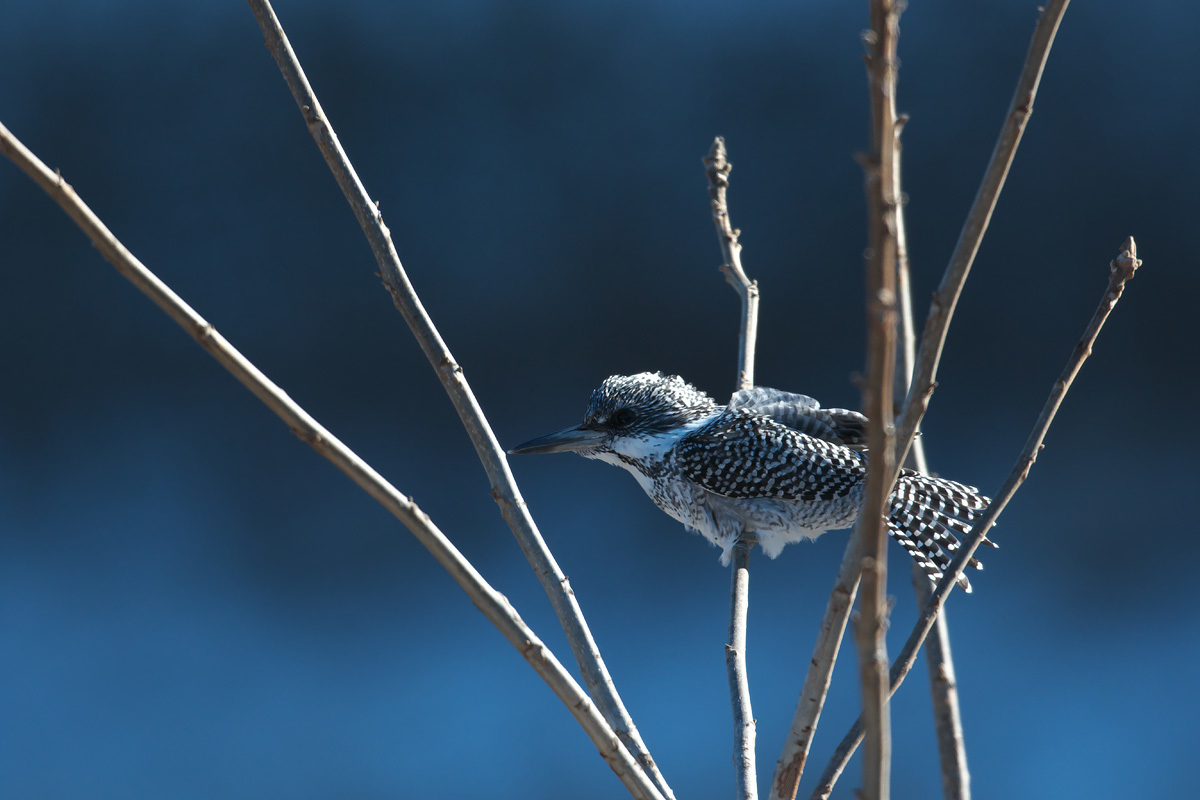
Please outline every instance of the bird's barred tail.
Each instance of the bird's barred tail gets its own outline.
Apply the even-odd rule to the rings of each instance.
[[[958,536],[965,536],[982,516],[990,501],[973,487],[942,479],[929,477],[910,470],[904,470],[891,497],[888,524],[889,534],[900,543],[932,581],[937,582],[950,564],[960,545]],[[965,574],[956,581],[964,591],[971,592],[971,587]],[[973,556],[968,565],[979,569],[983,567]],[[994,546],[993,542],[985,538],[983,543]]]

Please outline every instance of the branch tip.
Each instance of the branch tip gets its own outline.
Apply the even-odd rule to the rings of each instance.
[[[1128,236],[1120,253],[1110,264],[1110,272],[1119,283],[1123,283],[1133,278],[1137,269],[1144,263],[1137,256],[1137,249],[1133,236]]]

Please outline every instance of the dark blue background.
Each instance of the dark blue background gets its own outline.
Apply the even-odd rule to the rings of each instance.
[[[623,790],[557,700],[398,523],[302,443],[106,264],[62,213],[16,169],[0,166],[0,793],[7,797],[622,797]],[[700,159],[716,133],[727,136],[735,168],[731,202],[748,270],[763,288],[759,381],[856,407],[850,373],[862,369],[864,205],[855,151],[866,147],[868,116],[859,38],[867,3],[564,3],[463,0],[439,4],[281,0],[277,10],[348,152],[381,208],[412,279],[505,444],[578,421],[590,389],[608,374],[654,369],[680,373],[720,398],[733,388],[738,307],[721,277]],[[1063,408],[1030,480],[1005,514],[973,596],[954,595],[950,610],[976,798],[1179,796],[1193,790],[1200,618],[1195,599],[1195,242],[1200,12],[1185,3],[1099,1],[1070,7],[1032,121],[952,329],[924,439],[938,472],[996,491],[1097,301],[1123,237],[1135,234],[1145,261]],[[0,120],[71,183],[133,251],[301,403],[424,508],[565,661],[571,658],[545,598],[488,495],[488,484],[441,388],[375,276],[376,265],[243,4],[130,2],[15,2],[0,7]],[[526,498],[574,587],[634,718],[680,798],[721,797],[734,789],[724,656],[728,579],[713,549],[664,516],[619,471],[563,455],[515,461]],[[905,134],[905,179],[919,316],[944,267],[1002,120],[1036,18],[1035,3],[917,1],[902,18],[900,109],[913,115]],[[764,785],[776,760],[845,539],[838,533],[754,563],[749,653]],[[939,785],[923,663],[894,702],[896,797],[936,797]],[[858,710],[853,656],[840,661],[805,791]],[[906,569],[893,570],[895,652],[915,615]],[[836,796],[849,797],[860,776],[856,761]]]

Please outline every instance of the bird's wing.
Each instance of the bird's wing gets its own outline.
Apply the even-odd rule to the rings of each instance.
[[[745,409],[769,417],[779,423],[812,437],[858,449],[865,449],[867,418],[859,412],[843,409],[823,409],[817,400],[811,397],[764,387],[756,387],[735,392],[728,406],[730,410]]]
[[[811,502],[832,500],[846,495],[862,481],[866,468],[863,456],[851,449],[807,434],[754,411],[738,408],[727,411],[694,432],[683,437],[674,448],[673,456],[680,471],[691,481],[712,492],[734,498],[766,497]]]

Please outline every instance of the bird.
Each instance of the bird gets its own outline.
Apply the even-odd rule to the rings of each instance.
[[[823,407],[812,397],[760,386],[738,391],[724,407],[678,375],[647,372],[607,377],[592,393],[581,424],[533,439],[510,449],[509,454],[575,453],[626,469],[659,508],[722,550],[720,562],[727,567],[738,537],[752,538],[769,558],[777,558],[787,544],[815,539],[828,530],[851,528],[858,515],[864,492],[869,454],[866,447],[866,417],[857,411]],[[991,502],[974,487],[904,468],[888,498],[887,532],[904,548],[932,582],[938,582],[960,546],[959,536],[965,536]],[[972,591],[965,574],[956,581],[965,592]],[[968,564],[983,569],[974,557]]]

